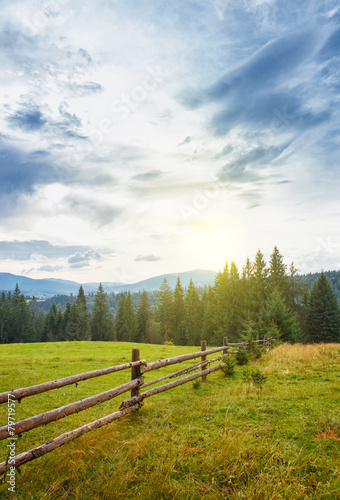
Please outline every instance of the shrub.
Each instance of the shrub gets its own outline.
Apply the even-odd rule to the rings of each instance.
[[[234,375],[235,369],[235,360],[234,360],[229,356],[224,356],[223,360],[224,366],[221,366],[221,368],[225,376],[230,378],[231,377]]]
[[[236,356],[236,361],[237,365],[241,366],[247,364],[249,360],[249,354],[247,351],[247,350],[240,348],[237,353]]]
[[[247,382],[251,382],[253,383],[261,389],[267,379],[267,377],[260,369],[256,368],[247,368],[243,371],[242,378]]]
[[[194,379],[192,382],[193,387],[194,389],[198,389],[201,385],[201,378],[196,378],[198,379]]]

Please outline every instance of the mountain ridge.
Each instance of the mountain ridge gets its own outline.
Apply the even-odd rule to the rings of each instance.
[[[81,285],[86,293],[97,292],[100,282],[79,283],[74,281],[55,278],[36,279],[10,273],[0,273],[0,291],[10,292],[14,290],[17,284],[24,295],[46,298],[61,294],[69,295],[78,293]],[[179,276],[183,287],[188,286],[191,277],[197,286],[213,285],[217,271],[196,269],[179,273],[169,273],[152,277],[132,284],[112,282],[102,282],[105,292],[116,292],[127,291],[136,292],[144,290],[149,291],[158,290],[164,278],[166,278],[171,288],[175,287],[177,280]]]

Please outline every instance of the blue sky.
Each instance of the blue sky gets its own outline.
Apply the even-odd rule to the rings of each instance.
[[[1,113],[0,118],[0,271],[36,277],[58,277],[80,281],[113,281],[134,282],[154,275],[200,268],[217,270],[233,258],[240,267],[260,248],[268,259],[274,245],[303,272],[340,269],[340,185],[339,162],[340,136],[340,9],[336,1],[245,0],[177,1],[52,0],[0,2]]]

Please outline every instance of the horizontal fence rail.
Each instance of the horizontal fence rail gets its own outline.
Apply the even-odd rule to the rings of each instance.
[[[107,401],[136,387],[142,383],[143,379],[135,379],[118,387],[67,405],[17,422],[9,429],[7,425],[0,428],[0,441],[8,437],[25,432],[73,414],[84,410],[103,402]]]
[[[42,445],[11,458],[11,467],[19,467],[25,463],[35,459],[95,429],[99,428],[132,412],[136,411],[143,406],[144,399],[187,383],[196,379],[201,378],[204,382],[209,374],[219,370],[225,366],[223,359],[232,354],[238,354],[238,350],[231,351],[228,347],[243,349],[250,347],[247,342],[237,343],[228,343],[226,336],[223,340],[223,346],[211,349],[206,349],[206,341],[202,341],[200,351],[148,363],[139,359],[139,349],[133,348],[132,353],[132,362],[107,368],[84,373],[37,385],[5,392],[0,394],[0,403],[19,401],[23,398],[45,392],[78,382],[127,369],[131,369],[131,381],[101,393],[20,421],[0,427],[0,440],[6,439],[17,439],[12,437],[84,410],[130,391],[130,397],[122,402],[118,411],[63,434]],[[150,371],[192,360],[197,358],[202,358],[199,362],[166,375],[144,383],[144,375]],[[260,347],[271,348],[272,337],[266,337],[262,340],[258,339],[251,342]],[[166,380],[181,377],[181,378],[147,390],[143,392],[140,390]],[[10,467],[8,460],[0,463],[0,475],[5,473]],[[222,351],[223,355],[207,360],[208,356]],[[193,371],[198,373],[186,375]],[[219,363],[214,366],[209,366],[214,363]]]
[[[14,399],[20,402],[22,398],[42,393],[59,388],[82,381],[116,372],[144,364],[145,365],[148,363],[144,360],[141,360],[124,364],[84,373],[71,376],[57,380],[40,384],[25,388],[18,389],[11,391],[0,393],[0,404],[7,403],[9,395],[13,400]]]

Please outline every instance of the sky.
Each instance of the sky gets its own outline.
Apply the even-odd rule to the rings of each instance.
[[[234,260],[240,268],[261,249],[267,261],[276,244],[287,263],[293,261],[302,273],[340,269],[340,119],[340,8],[336,0],[96,0],[0,0],[0,86],[2,94],[0,120],[0,270],[33,278],[62,278],[80,282],[105,281],[132,283],[152,276],[198,269],[222,270],[226,261]]]

